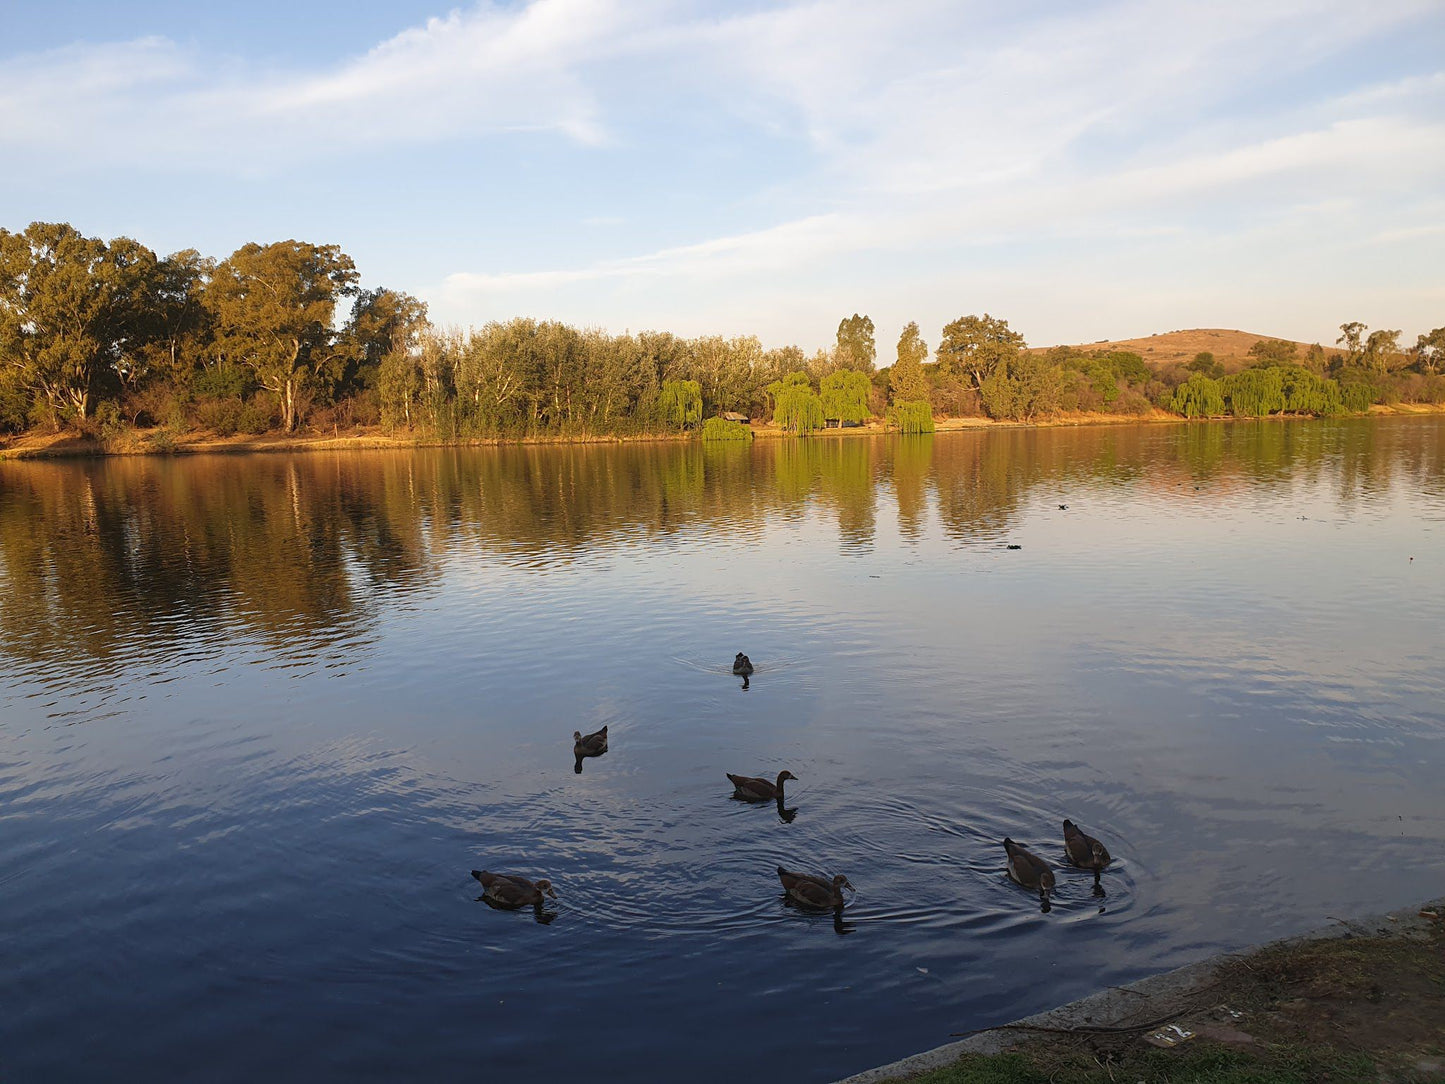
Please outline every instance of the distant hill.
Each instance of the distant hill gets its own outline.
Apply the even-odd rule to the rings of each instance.
[[[1152,365],[1166,365],[1174,362],[1188,363],[1201,351],[1211,352],[1226,368],[1233,369],[1242,366],[1252,345],[1261,339],[1272,340],[1280,337],[1227,329],[1189,329],[1124,340],[1106,340],[1093,343],[1073,344],[1074,348],[1088,351],[1099,350],[1126,350],[1139,354]],[[1300,343],[1301,356],[1310,344]]]

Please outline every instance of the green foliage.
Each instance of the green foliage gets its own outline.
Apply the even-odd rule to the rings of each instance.
[[[199,371],[194,377],[191,386],[195,396],[211,398],[240,397],[247,393],[250,383],[245,372],[235,366],[209,366]]]
[[[787,374],[780,380],[770,384],[767,390],[773,399],[774,424],[799,436],[823,428],[825,421],[822,402],[812,388],[806,373],[795,371]]]
[[[659,403],[664,421],[683,429],[700,421],[702,416],[702,396],[699,382],[691,380],[670,380],[663,383]]]
[[[1284,410],[1284,398],[1281,375],[1279,369],[1263,369],[1255,368],[1244,370],[1226,377],[1222,383],[1223,391],[1231,413],[1238,417],[1261,417]]]
[[[930,404],[924,400],[903,400],[894,402],[889,409],[887,419],[889,425],[905,435],[932,433],[935,428]]]
[[[927,345],[922,339],[916,322],[910,322],[903,330],[898,341],[896,360],[889,370],[889,392],[892,402],[929,400],[929,384],[922,367],[929,354]]]
[[[1194,372],[1187,381],[1176,389],[1170,404],[1170,409],[1188,418],[1221,416],[1225,413],[1224,393],[1219,382],[1199,372]]]
[[[823,416],[827,421],[848,422],[864,422],[872,415],[869,406],[870,381],[866,373],[845,369],[840,369],[824,377],[820,385]]]
[[[987,413],[997,419],[1030,420],[1037,415],[1050,413],[1059,410],[1062,387],[1061,371],[1039,356],[1019,352],[1014,357],[997,367],[984,381],[980,394]]]
[[[701,436],[702,441],[744,441],[753,439],[754,435],[750,427],[742,423],[718,417],[707,418],[702,427]]]
[[[1009,329],[1007,321],[986,314],[981,317],[973,315],[961,317],[944,326],[937,352],[939,362],[953,371],[967,374],[981,394],[985,380],[1019,354],[1026,345],[1023,336]]]
[[[337,299],[355,292],[357,274],[352,260],[335,245],[319,246],[292,240],[264,246],[248,242],[217,266],[202,300],[215,321],[216,348],[220,353],[251,370],[260,386],[278,395],[284,430],[295,428],[301,392],[330,360],[331,328]]]
[[[1212,352],[1206,351],[1200,351],[1186,367],[1189,371],[1201,374],[1214,380],[1221,380],[1224,375],[1223,365],[1218,362]]]
[[[1291,341],[1272,339],[1270,340],[1258,340],[1249,349],[1248,356],[1256,359],[1256,364],[1263,366],[1274,366],[1294,364],[1297,358],[1298,350],[1297,344]]]
[[[1434,329],[1427,334],[1420,334],[1412,352],[1419,370],[1426,375],[1435,375],[1445,363],[1445,327]]]
[[[870,317],[855,314],[840,321],[837,331],[834,358],[837,365],[842,368],[864,373],[873,373],[877,354],[874,336],[875,327]]]

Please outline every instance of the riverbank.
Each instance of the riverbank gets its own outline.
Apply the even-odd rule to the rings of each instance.
[[[442,447],[488,447],[522,445],[562,445],[689,442],[697,439],[696,433],[618,435],[614,434],[559,436],[548,435],[504,438],[440,438],[412,432],[389,431],[376,427],[329,433],[310,431],[222,437],[205,431],[179,434],[165,427],[128,429],[108,440],[70,431],[57,433],[38,431],[0,439],[0,459],[36,459],[136,455],[223,454],[318,451],[395,450]],[[1072,413],[1025,421],[998,420],[981,417],[942,418],[935,421],[936,433],[1008,429],[1151,424],[1191,424],[1189,419],[1156,410],[1144,415]],[[1371,407],[1370,417],[1445,413],[1445,405],[1401,404]],[[815,437],[882,435],[892,431],[879,420],[861,426],[820,431]],[[750,427],[755,439],[778,439],[792,437],[789,432],[768,424]],[[1304,416],[1272,416],[1267,419],[1237,419],[1255,421],[1314,420]]]
[[[1445,1080],[1445,902],[1444,898],[1420,906],[1331,926],[1241,953],[1227,953],[1077,1001],[848,1078],[840,1084],[883,1084],[888,1080],[924,1084],[1117,1084],[1124,1082],[1208,1081],[1213,1084],[1334,1081],[1407,1082]]]

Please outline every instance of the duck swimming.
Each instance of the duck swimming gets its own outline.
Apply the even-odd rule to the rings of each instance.
[[[1007,870],[1010,878],[1023,887],[1038,890],[1046,912],[1049,906],[1048,893],[1054,889],[1055,881],[1054,873],[1044,861],[1021,845],[1006,837],[1003,842],[1007,857]]]
[[[600,756],[608,751],[607,727],[603,726],[599,731],[585,735],[578,731],[574,731],[574,755],[578,758]]]
[[[732,668],[732,674],[742,676],[750,676],[754,671],[754,667],[747,655],[739,651],[735,657]]]
[[[734,796],[749,801],[765,801],[776,800],[781,804],[783,797],[783,789],[785,781],[798,779],[791,772],[784,770],[778,774],[775,783],[765,778],[744,776],[726,772],[727,777],[735,788]]]
[[[789,898],[799,905],[812,909],[840,911],[847,903],[840,890],[845,887],[851,890],[855,887],[841,874],[834,876],[831,881],[819,876],[788,871],[778,865],[777,874]]]
[[[553,899],[558,898],[549,880],[541,878],[534,882],[521,876],[493,873],[483,870],[472,870],[470,874],[483,885],[483,898],[497,905],[506,908],[518,908],[529,905],[541,907],[544,895]]]
[[[1099,840],[1082,832],[1071,820],[1065,819],[1063,823],[1063,833],[1066,852],[1071,863],[1074,867],[1092,870],[1096,872],[1102,869],[1112,861],[1110,854]]]

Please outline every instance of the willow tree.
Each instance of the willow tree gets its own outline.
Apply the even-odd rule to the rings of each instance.
[[[1277,368],[1257,368],[1244,370],[1226,377],[1222,383],[1223,391],[1232,414],[1239,417],[1261,417],[1284,410],[1285,404],[1281,371]]]
[[[352,260],[335,245],[321,246],[289,240],[265,245],[247,243],[218,265],[202,297],[215,322],[216,349],[221,355],[252,370],[259,385],[277,395],[285,431],[296,428],[300,393],[331,358],[333,316],[338,299],[355,293],[358,276]]]
[[[869,397],[871,382],[865,373],[853,370],[841,369],[825,376],[820,383],[820,402],[825,421],[837,421],[840,426],[845,422],[864,422],[870,418]]]
[[[896,401],[890,406],[887,416],[888,424],[904,435],[933,433],[935,428],[930,405],[927,401],[913,400]]]
[[[663,383],[659,405],[664,420],[683,429],[701,420],[703,407],[700,382],[692,380],[668,380]]]
[[[889,393],[892,402],[917,401],[927,402],[930,398],[928,381],[921,367],[928,356],[928,347],[922,338],[916,322],[910,322],[903,330],[898,341],[896,360],[889,370]]]
[[[803,435],[823,427],[825,420],[821,401],[812,388],[807,373],[796,371],[788,374],[768,386],[768,393],[772,396],[774,405],[774,423],[783,429],[799,435]]]
[[[1225,403],[1223,392],[1219,382],[1201,372],[1194,372],[1185,383],[1176,388],[1169,409],[1188,418],[1209,417],[1224,415]]]

